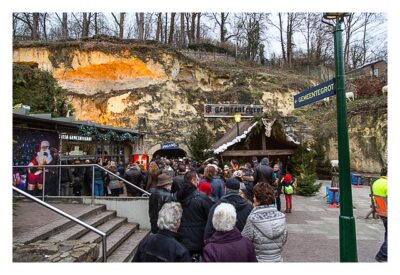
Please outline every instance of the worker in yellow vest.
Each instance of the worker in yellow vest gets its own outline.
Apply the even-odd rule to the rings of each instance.
[[[385,165],[381,170],[381,177],[373,183],[372,188],[373,198],[375,203],[376,215],[380,217],[383,223],[385,229],[384,242],[381,247],[375,258],[379,262],[387,262],[387,168]]]

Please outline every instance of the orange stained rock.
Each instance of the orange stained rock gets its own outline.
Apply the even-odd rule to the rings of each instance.
[[[67,71],[62,78],[66,79],[71,78],[89,79],[112,80],[126,80],[138,78],[142,77],[159,78],[165,77],[165,74],[155,71],[151,69],[142,61],[138,59],[129,59],[125,60],[118,60],[102,64],[93,64],[86,66],[79,67],[75,70],[71,71]]]

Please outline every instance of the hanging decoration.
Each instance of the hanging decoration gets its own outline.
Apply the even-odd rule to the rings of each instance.
[[[90,136],[94,137],[98,140],[103,141],[124,141],[128,140],[132,142],[137,140],[139,136],[135,136],[130,133],[126,133],[120,134],[113,130],[109,130],[105,133],[100,132],[96,127],[92,126],[81,125],[77,128],[79,128],[79,134],[83,136]]]

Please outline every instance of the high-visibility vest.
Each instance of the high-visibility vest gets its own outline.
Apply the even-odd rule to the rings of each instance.
[[[372,187],[375,206],[375,212],[377,216],[387,217],[387,177],[382,175],[379,179],[374,182]]]
[[[377,196],[375,194],[374,198],[375,204],[375,212],[377,216],[386,217],[387,217],[387,197]]]

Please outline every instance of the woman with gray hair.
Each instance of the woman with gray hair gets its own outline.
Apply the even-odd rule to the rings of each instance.
[[[178,241],[178,236],[177,232],[180,225],[182,214],[182,208],[179,202],[169,202],[164,204],[158,214],[157,227],[158,225],[159,231],[155,234],[149,235],[141,241],[132,262],[191,262],[192,260],[188,250]]]
[[[216,231],[209,239],[205,240],[205,246],[203,250],[203,262],[257,262],[254,246],[250,240],[242,236],[239,230],[235,227],[236,221],[236,211],[233,205],[226,203],[220,203],[215,209],[212,221],[214,227]]]

